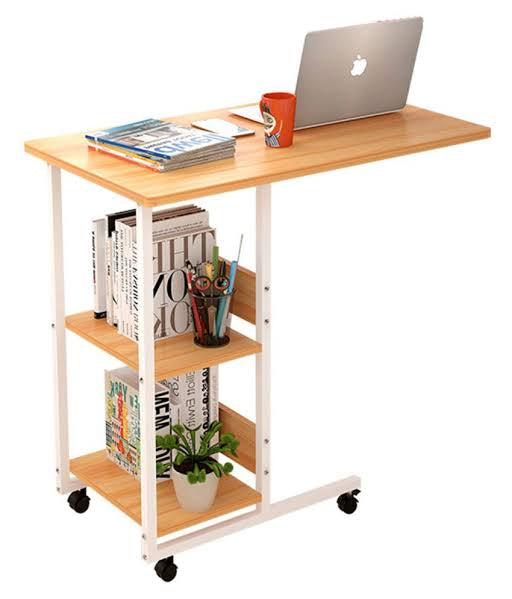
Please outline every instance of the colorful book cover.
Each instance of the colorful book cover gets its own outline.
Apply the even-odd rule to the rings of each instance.
[[[130,474],[140,479],[140,411],[138,377],[136,372],[127,367],[111,371],[105,371],[105,400],[106,442],[108,458]],[[168,388],[158,383],[155,386],[155,434],[162,435],[170,434],[172,421],[170,397]],[[170,465],[171,455],[169,450],[157,449],[156,461],[166,463]],[[171,472],[170,468],[165,474],[157,476],[157,482],[171,479]]]

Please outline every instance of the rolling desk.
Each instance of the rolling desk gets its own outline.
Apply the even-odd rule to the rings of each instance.
[[[335,496],[341,510],[351,514],[357,505],[356,495],[362,485],[358,476],[352,476],[276,503],[270,501],[271,465],[270,342],[271,320],[271,184],[282,180],[482,139],[491,136],[489,128],[408,105],[402,112],[303,130],[296,132],[293,146],[283,149],[269,149],[264,145],[262,128],[258,125],[256,135],[237,139],[236,155],[232,158],[165,173],[156,173],[100,152],[89,150],[81,133],[26,142],[24,150],[48,163],[53,247],[53,318],[57,492],[66,494],[89,486],[141,525],[141,553],[144,560],[161,564],[171,563],[174,554],[239,530]],[[256,273],[240,267],[237,276],[237,294],[233,301],[232,312],[256,326],[256,340],[231,330],[231,344],[217,349],[203,349],[194,345],[190,334],[154,342],[152,300],[152,209],[156,207],[249,187],[256,187]],[[241,441],[238,462],[257,476],[254,489],[231,476],[221,478],[217,499],[211,510],[204,514],[185,512],[178,506],[171,483],[155,484],[154,381],[249,355],[256,355],[256,422],[251,422],[227,406],[220,405],[220,419]],[[140,240],[138,258],[140,277],[140,340],[138,345],[120,334],[104,320],[95,320],[91,312],[65,316],[63,261],[61,169],[67,171],[134,201],[136,205],[137,236]],[[141,482],[108,461],[105,450],[69,460],[66,364],[66,328],[115,357],[139,372],[141,412]],[[222,109],[167,119],[188,124],[196,120],[216,118],[245,122]],[[176,532],[226,514],[228,519],[176,536]]]

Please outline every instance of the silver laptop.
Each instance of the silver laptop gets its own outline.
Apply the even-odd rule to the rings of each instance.
[[[402,110],[406,103],[423,25],[423,18],[412,18],[378,22],[362,25],[312,32],[306,35],[296,87],[297,104],[295,122],[296,129],[311,127]]]
[[[424,19],[415,17],[312,32],[306,35],[296,87],[297,104],[295,122],[295,129],[306,128],[382,114],[401,110],[406,104]],[[259,107],[255,105],[231,110],[232,113],[262,123]]]

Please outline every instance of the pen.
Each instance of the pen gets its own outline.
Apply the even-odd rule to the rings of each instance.
[[[230,276],[230,285],[228,289],[228,293],[232,293],[234,286],[235,279],[236,275],[236,272],[240,257],[242,244],[243,240],[243,234],[242,234],[240,239],[239,250],[238,254],[237,259],[231,263]]]
[[[237,266],[240,258],[241,250],[243,239],[243,233],[240,239],[239,250],[238,254],[237,259],[231,263],[230,274],[230,283],[227,291],[227,295],[231,295],[233,293],[234,285],[236,274]],[[219,302],[219,309],[217,315],[217,336],[221,338],[221,331],[224,318],[224,314],[226,307],[226,298],[222,298]],[[225,321],[224,323],[224,329],[225,327]]]
[[[204,342],[204,337],[203,328],[200,316],[197,307],[195,298],[193,294],[192,287],[192,273],[188,269],[186,273],[187,285],[190,296],[193,315],[196,324],[196,328],[198,336],[201,342]]]
[[[213,262],[213,278],[217,277],[219,273],[219,266],[218,262],[219,254],[219,247],[220,246],[216,245],[213,248],[212,260]]]
[[[225,300],[225,308],[221,324],[220,332],[218,336],[222,338],[225,334],[227,325],[227,321],[229,316],[229,310],[231,299],[232,296],[228,296]]]
[[[212,305],[208,307],[208,313],[209,333],[213,336],[217,335],[216,334],[216,314],[217,310],[215,306]]]
[[[214,268],[211,262],[207,262],[205,265],[206,275],[210,280],[211,281],[213,281],[214,277],[213,275],[214,269]]]

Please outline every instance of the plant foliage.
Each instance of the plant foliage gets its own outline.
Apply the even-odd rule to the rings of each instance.
[[[205,482],[207,472],[206,467],[219,478],[224,474],[230,473],[233,469],[233,465],[229,462],[221,464],[212,457],[219,453],[228,453],[237,457],[236,450],[240,442],[230,433],[220,434],[223,423],[219,421],[213,421],[205,433],[198,438],[199,427],[191,429],[181,423],[171,427],[174,434],[162,436],[156,436],[156,447],[168,449],[176,453],[172,465],[179,467],[185,463],[187,470],[187,479],[190,484]],[[160,475],[166,472],[171,466],[167,464],[157,463],[157,473]],[[212,445],[213,439],[218,432],[220,436],[219,440]]]

